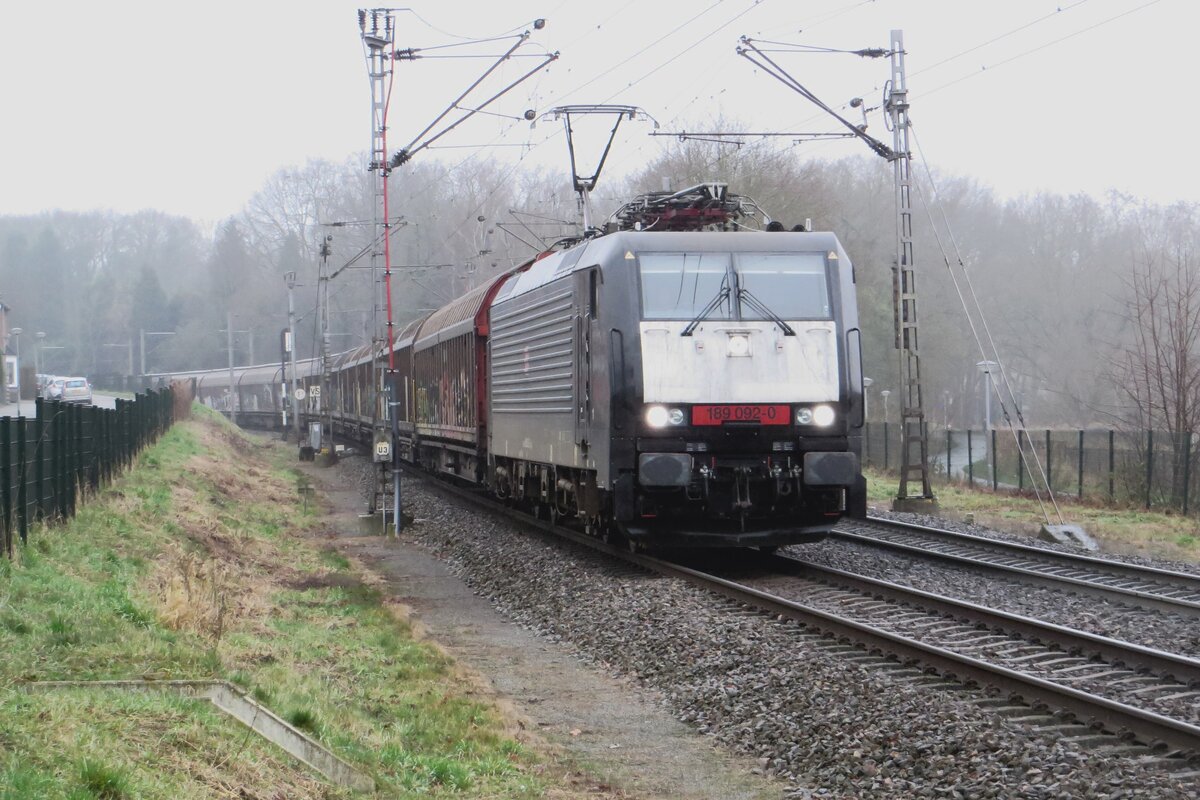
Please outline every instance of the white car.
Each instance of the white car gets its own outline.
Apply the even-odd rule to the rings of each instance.
[[[59,377],[52,377],[45,385],[42,391],[42,397],[47,400],[61,400],[64,385],[66,379]]]
[[[78,377],[65,378],[62,386],[60,399],[64,402],[68,402],[88,404],[92,404],[92,387],[86,378]]]

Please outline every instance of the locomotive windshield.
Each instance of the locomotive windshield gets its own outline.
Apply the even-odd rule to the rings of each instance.
[[[643,253],[639,254],[643,319],[694,320],[701,315],[706,319],[771,320],[743,296],[748,294],[759,300],[766,309],[781,319],[830,319],[832,315],[824,253],[708,253]],[[726,297],[705,313],[706,308],[727,289]]]
[[[730,254],[724,253],[643,253],[639,255],[642,289],[643,317],[649,319],[688,320],[700,313],[729,283]],[[710,319],[732,319],[732,301],[726,300],[707,314]]]
[[[739,288],[762,300],[775,314],[784,319],[830,319],[831,311],[824,255],[819,253],[766,254],[752,253],[739,253],[735,263]],[[761,320],[766,318],[743,301],[741,305],[741,319]]]

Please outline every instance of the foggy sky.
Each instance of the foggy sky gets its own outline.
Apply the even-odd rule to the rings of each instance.
[[[605,102],[641,105],[668,131],[704,129],[717,114],[759,130],[832,130],[812,106],[734,53],[740,35],[848,49],[887,45],[890,28],[904,29],[913,121],[924,153],[937,168],[968,175],[1008,196],[1042,190],[1099,195],[1112,188],[1157,202],[1200,201],[1194,157],[1184,144],[1196,125],[1191,39],[1200,23],[1200,5],[1186,0],[1007,0],[1003,3],[942,0],[673,0],[642,2],[417,0],[413,14],[400,13],[397,45],[423,47],[528,28],[537,16],[549,22],[521,52],[560,51],[561,59],[494,107],[510,117],[562,103]],[[338,161],[365,153],[370,141],[370,99],[354,1],[330,0],[312,4],[216,1],[199,4],[66,1],[47,11],[32,4],[5,4],[0,13],[0,99],[7,121],[0,153],[0,214],[30,214],[52,209],[157,209],[211,222],[239,211],[270,173],[313,157]],[[467,147],[427,153],[469,170],[480,159],[524,159],[527,164],[565,170],[566,154],[560,124],[487,117],[445,138],[445,145],[509,144],[477,153]],[[404,144],[490,62],[433,58],[398,65],[390,120],[392,143]],[[785,68],[835,108],[857,95],[877,106],[889,65],[845,55],[774,54]],[[669,141],[647,136],[649,125],[626,125],[611,158],[611,170],[633,171]],[[857,142],[805,144],[799,152],[828,157],[868,152]],[[534,61],[507,64],[495,77],[513,78]],[[889,140],[877,113],[870,132]]]

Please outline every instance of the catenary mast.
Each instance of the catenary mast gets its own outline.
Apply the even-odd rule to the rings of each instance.
[[[930,483],[927,432],[922,400],[917,314],[917,291],[915,282],[912,220],[908,104],[902,30],[891,30],[890,37],[891,78],[884,108],[890,118],[893,136],[892,159],[894,173],[896,220],[896,262],[893,268],[893,293],[895,325],[895,346],[899,352],[901,459],[898,493],[893,503],[895,510],[928,510],[935,502]],[[920,491],[908,485],[914,474],[920,477]]]
[[[391,292],[390,231],[388,177],[391,169],[387,153],[387,114],[393,67],[395,26],[394,9],[379,8],[358,10],[359,27],[366,52],[371,94],[371,148],[368,168],[373,174],[373,237],[370,253],[372,284],[372,353],[376,362],[381,346],[386,346],[387,366],[385,371],[381,362],[372,385],[372,416],[375,442],[374,457],[379,469],[370,507],[375,510],[377,498],[387,494],[387,474],[394,458],[397,427],[392,400],[395,373]],[[393,520],[398,532],[401,525],[401,503],[399,470],[391,470]],[[379,337],[380,305],[385,309],[386,336]]]

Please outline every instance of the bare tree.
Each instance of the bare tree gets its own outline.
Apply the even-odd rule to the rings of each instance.
[[[1177,206],[1155,215],[1142,214],[1142,236],[1135,254],[1134,273],[1127,279],[1130,340],[1116,366],[1116,384],[1128,402],[1127,420],[1142,429],[1164,431],[1170,436],[1173,472],[1172,495],[1177,502],[1182,495],[1193,436],[1200,427],[1200,264],[1196,257],[1197,224],[1195,207]]]

